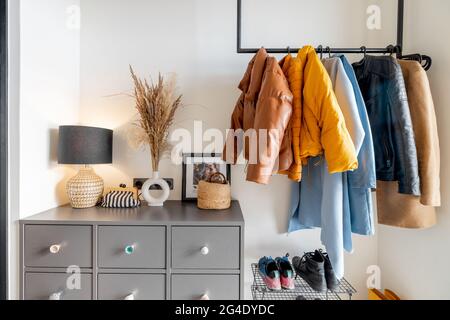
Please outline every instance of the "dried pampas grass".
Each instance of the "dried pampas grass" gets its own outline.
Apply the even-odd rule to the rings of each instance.
[[[180,108],[182,95],[176,96],[175,92],[176,86],[175,76],[166,82],[164,78],[160,73],[156,84],[152,80],[150,84],[146,80],[138,77],[130,65],[130,72],[135,86],[133,95],[140,118],[137,124],[140,132],[134,135],[134,145],[137,146],[149,145],[151,154],[153,171],[158,171],[161,157],[170,148],[169,139],[169,130],[173,123],[176,111]]]

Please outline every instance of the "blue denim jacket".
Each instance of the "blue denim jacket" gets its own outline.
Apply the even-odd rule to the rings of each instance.
[[[358,169],[352,172],[347,172],[348,192],[348,202],[351,219],[352,232],[361,235],[374,235],[373,207],[372,202],[371,189],[376,188],[376,171],[373,142],[369,119],[363,97],[355,74],[353,68],[345,56],[341,55],[340,58],[343,64],[345,72],[351,83],[353,88],[360,118],[365,132],[365,137],[358,156]]]

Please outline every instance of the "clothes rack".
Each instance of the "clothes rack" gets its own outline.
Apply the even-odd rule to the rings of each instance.
[[[404,0],[398,0],[397,30],[397,45],[390,45],[384,48],[367,48],[363,46],[359,48],[334,48],[318,46],[315,51],[319,53],[342,54],[361,54],[365,53],[382,54],[396,54],[397,58],[401,58],[403,49],[403,37],[404,15]],[[243,48],[241,40],[242,38],[242,0],[237,0],[237,53],[244,54],[256,53],[260,48]],[[292,48],[288,47],[282,48],[265,48],[268,53],[288,53],[297,51],[301,48]]]

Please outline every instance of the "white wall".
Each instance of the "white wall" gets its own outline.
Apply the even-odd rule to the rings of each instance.
[[[21,0],[21,85],[20,98],[21,102],[20,121],[20,207],[21,217],[25,217],[59,205],[67,202],[64,186],[67,178],[74,174],[72,170],[56,164],[56,154],[57,130],[59,125],[68,124],[77,124],[79,119],[79,31],[67,28],[67,8],[74,4],[79,4],[79,0]]]
[[[429,1],[412,0],[407,1],[406,16],[405,52],[413,53],[418,52],[430,55],[433,60],[433,66],[428,73],[435,104],[440,138],[441,154],[441,178],[442,206],[438,211],[438,224],[431,229],[418,231],[386,227],[379,227],[379,264],[381,268],[383,286],[397,291],[400,296],[407,299],[450,299],[450,276],[449,272],[450,260],[450,204],[449,200],[450,186],[450,172],[446,167],[450,162],[450,148],[448,142],[450,138],[450,127],[448,123],[450,116],[450,98],[449,85],[450,63],[450,43],[444,40],[443,35],[449,33],[450,2],[446,0],[433,0]]]
[[[19,281],[18,277],[19,267],[18,254],[19,250],[18,219],[49,209],[67,202],[64,189],[65,181],[73,174],[73,170],[56,164],[57,129],[59,125],[78,123],[80,118],[79,105],[79,61],[79,30],[68,29],[66,25],[68,14],[65,10],[72,5],[79,5],[79,0],[9,0],[9,7],[9,127],[9,258],[9,297],[16,300],[19,296]]]
[[[229,125],[231,113],[239,93],[237,86],[252,56],[236,54],[236,1],[210,0],[170,1],[142,0],[81,0],[82,16],[81,51],[81,119],[84,124],[104,126],[115,130],[114,166],[106,166],[95,169],[105,178],[106,184],[118,185],[121,181],[130,185],[133,177],[148,177],[151,171],[148,151],[135,151],[127,145],[127,131],[135,117],[132,99],[118,93],[128,92],[132,89],[128,68],[129,63],[142,75],[156,77],[158,72],[176,72],[186,108],[177,117],[176,126],[190,128],[194,119],[204,120],[204,127],[226,129]],[[384,45],[395,39],[394,21],[386,12],[386,23],[383,30],[369,33],[365,27],[366,7],[358,0],[312,2],[287,0],[281,2],[254,0],[245,0],[244,5],[244,45],[249,46],[287,45],[296,46],[312,41],[316,44],[349,46],[374,45]],[[246,297],[250,298],[250,283],[252,279],[249,265],[264,255],[278,256],[289,252],[292,256],[320,247],[319,231],[307,231],[286,235],[287,217],[290,189],[290,182],[284,177],[274,177],[268,187],[245,182],[244,166],[237,166],[232,169],[232,195],[240,201],[246,221],[245,255],[246,277]],[[377,263],[377,246],[376,237],[355,237],[355,254],[346,256],[346,275],[359,291],[362,298],[366,296],[365,282],[367,266]],[[160,171],[164,177],[175,177],[175,189],[172,193],[172,199],[181,199],[181,167],[172,165],[169,160],[165,160]],[[346,28],[346,32],[332,26],[343,24]],[[318,25],[316,20],[329,21],[329,24]],[[392,2],[384,2],[388,13]],[[390,39],[383,39],[381,35],[389,35]],[[284,26],[284,22],[290,27],[288,32]]]

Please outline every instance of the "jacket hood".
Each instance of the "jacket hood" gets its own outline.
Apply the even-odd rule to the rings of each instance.
[[[255,55],[250,62],[242,80],[239,85],[239,89],[245,94],[246,99],[255,100],[255,98],[258,94],[260,90],[264,73],[266,62],[268,56],[267,51],[262,47]]]
[[[302,48],[299,51],[296,58],[301,60],[301,63],[306,63],[307,60],[312,59],[317,57],[316,51],[314,47],[309,45],[307,45]]]

